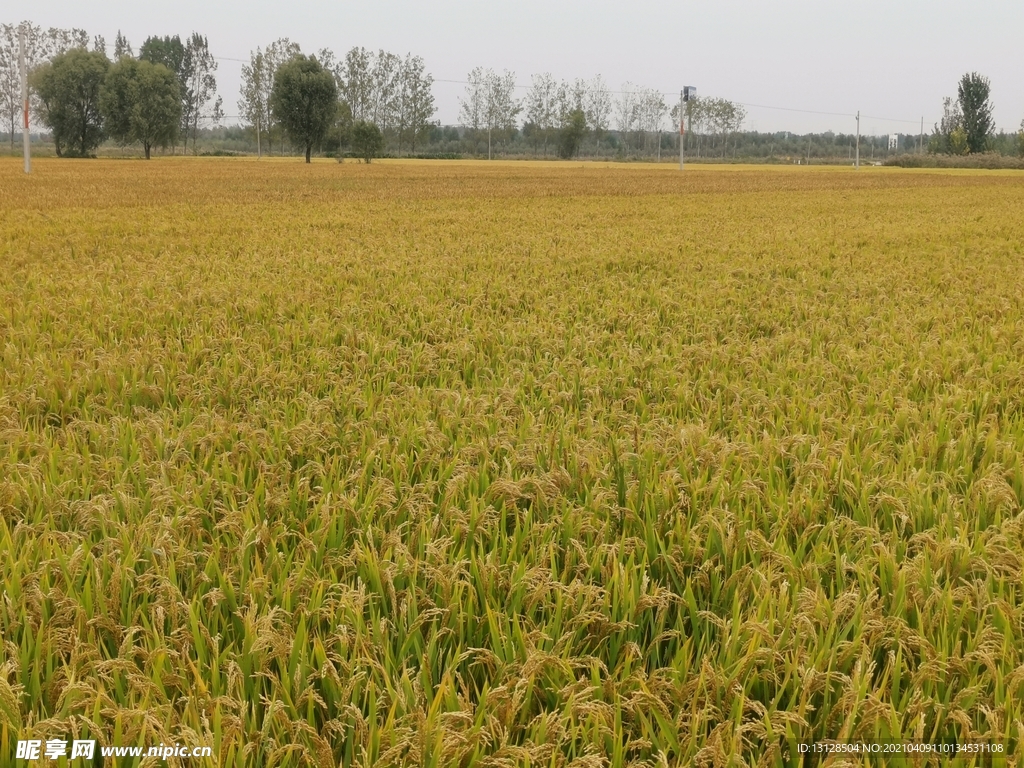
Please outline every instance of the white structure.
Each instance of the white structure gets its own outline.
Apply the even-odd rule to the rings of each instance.
[[[890,134],[888,146],[889,150],[898,150],[898,144],[899,134]]]

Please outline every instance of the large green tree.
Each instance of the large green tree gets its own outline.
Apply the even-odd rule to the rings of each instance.
[[[320,64],[316,58],[297,54],[293,58],[279,66],[274,75],[274,85],[271,97],[271,106],[274,117],[280,124],[291,141],[305,150],[305,160],[309,164],[313,147],[320,145],[333,125],[338,105],[338,91],[334,75]]]
[[[181,110],[180,87],[177,75],[164,65],[123,57],[111,67],[106,77],[100,104],[108,136],[122,143],[139,142],[143,146],[146,159],[150,159],[152,146],[167,147],[177,139]]]
[[[373,123],[369,121],[358,121],[352,126],[351,140],[353,151],[367,163],[371,162],[372,158],[380,154],[384,147],[384,137],[380,129]]]
[[[991,137],[994,130],[993,109],[990,98],[990,81],[976,72],[970,72],[961,78],[958,88],[958,98],[959,110],[962,117],[962,126],[966,134],[967,147],[971,153],[983,152],[989,148]]]
[[[216,60],[209,51],[207,39],[198,33],[194,33],[183,42],[179,36],[149,37],[140,47],[139,58],[157,64],[162,64],[175,73],[179,81],[181,106],[180,133],[186,147],[190,138],[195,153],[198,129],[205,120],[211,119],[215,122],[222,116],[221,99],[216,96]]]
[[[100,99],[103,86],[110,63],[105,54],[98,51],[90,52],[79,47],[56,56],[33,73],[33,83],[41,104],[40,118],[52,131],[58,155],[87,156],[104,138]]]

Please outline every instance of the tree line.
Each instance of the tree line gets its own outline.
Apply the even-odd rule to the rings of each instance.
[[[505,149],[520,130],[522,139],[544,156],[553,148],[563,158],[578,156],[587,138],[596,146],[604,145],[622,154],[660,154],[666,129],[675,134],[679,124],[679,105],[668,107],[663,92],[626,82],[614,93],[599,74],[590,79],[558,80],[549,73],[534,75],[524,97],[517,98],[515,73],[476,68],[469,72],[464,96],[460,100],[459,121],[469,132],[486,138],[488,157],[492,154],[495,140]],[[730,135],[740,130],[747,114],[741,105],[723,98],[694,98],[688,104],[685,116],[697,138],[696,151],[704,149],[704,138],[724,149]]]
[[[238,105],[240,118],[255,132],[258,154],[262,154],[263,140],[267,142],[268,151],[272,151],[274,142],[289,137],[309,151],[315,146],[334,152],[343,147],[351,147],[368,159],[378,152],[386,140],[396,143],[400,154],[404,148],[414,152],[431,123],[436,110],[432,89],[434,80],[421,57],[409,54],[404,57],[382,50],[376,53],[356,46],[339,59],[330,49],[321,49],[309,57],[303,56],[299,44],[283,38],[252,52],[242,71],[242,84]],[[299,124],[280,109],[274,110],[275,80],[283,69],[301,58],[308,70],[315,63],[318,72],[333,79],[335,98],[331,105],[325,102],[315,116],[310,113],[308,125]],[[324,127],[309,130],[322,123]]]
[[[591,79],[559,80],[550,73],[534,74],[528,86],[518,86],[515,73],[476,67],[467,74],[459,111],[460,130],[441,128],[435,119],[434,80],[421,57],[355,47],[339,58],[327,47],[305,56],[299,44],[283,37],[251,52],[243,68],[238,108],[240,122],[254,136],[257,155],[283,149],[287,141],[309,157],[315,150],[337,153],[347,149],[368,159],[383,151],[482,154],[531,152],[537,155],[655,157],[678,146],[679,104],[658,90],[626,82],[613,92],[599,74]],[[136,51],[119,31],[108,59],[106,41],[81,29],[45,28],[26,22],[0,25],[0,121],[13,144],[21,110],[18,46],[19,28],[25,31],[32,111],[50,130],[58,155],[85,155],[105,140],[140,145],[148,159],[153,148],[179,147],[197,154],[200,132],[224,119],[223,100],[217,93],[217,63],[203,34],[148,37]],[[961,77],[955,98],[944,98],[943,114],[928,140],[929,152],[959,155],[1008,150],[1008,142],[995,134],[989,80],[974,71]],[[752,133],[742,134],[746,113],[742,105],[724,98],[691,98],[684,112],[686,151],[695,157],[724,158],[750,151]],[[1013,139],[1013,151],[1024,155],[1024,121]]]
[[[114,44],[114,61],[107,57],[107,43],[101,35],[90,39],[84,30],[43,29],[26,21],[21,25],[0,25],[0,116],[9,127],[12,145],[15,125],[22,111],[18,65],[19,33],[24,34],[33,114],[50,129],[58,156],[86,156],[108,137],[121,144],[140,143],[148,159],[153,147],[168,147],[181,140],[184,149],[191,140],[194,148],[199,129],[209,121],[216,122],[222,114],[220,98],[216,96],[216,64],[205,37],[195,32],[183,41],[178,37],[147,37],[135,57],[130,44],[119,32]]]
[[[118,31],[111,60],[104,37],[91,37],[83,30],[43,29],[29,22],[0,25],[0,118],[12,144],[22,111],[19,64],[19,32],[25,33],[32,114],[50,130],[58,156],[86,156],[108,138],[122,145],[140,144],[148,160],[153,149],[179,146],[197,153],[197,141],[201,128],[219,123],[224,114],[216,82],[217,62],[204,35],[148,37],[135,53],[129,41]],[[307,161],[313,149],[352,147],[369,158],[380,152],[386,139],[415,152],[436,111],[432,78],[421,57],[355,48],[339,59],[327,48],[305,57],[299,45],[284,38],[253,52],[243,69],[239,103],[240,119],[255,133],[258,155],[265,139],[268,152],[286,139],[304,151]]]

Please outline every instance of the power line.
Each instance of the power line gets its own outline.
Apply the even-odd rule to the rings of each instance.
[[[746,107],[809,114],[843,117],[851,119],[856,119],[855,113],[845,113],[768,105],[748,103],[735,101],[734,103]],[[919,120],[912,120],[862,115],[862,119],[869,119],[890,122],[913,124],[918,124]],[[437,78],[433,82],[465,85],[471,85],[470,81]],[[635,91],[627,91],[606,89],[607,93],[614,95],[633,93]],[[677,96],[677,91],[658,91],[661,96]],[[533,86],[515,84],[515,89],[528,90]]]
[[[744,107],[808,114],[842,117],[855,119],[855,114],[797,108],[741,102],[733,102]],[[919,120],[912,120],[862,115],[862,119],[866,119],[918,125]],[[441,78],[435,78],[433,82],[460,85],[472,85],[471,81]],[[249,63],[249,60],[223,56],[212,56],[216,61],[227,61],[245,64]],[[632,91],[605,89],[609,95],[622,95],[636,92]],[[529,90],[533,85],[514,84],[516,90]],[[657,91],[661,96],[676,96],[676,91]],[[227,118],[236,118],[240,116],[223,116]]]

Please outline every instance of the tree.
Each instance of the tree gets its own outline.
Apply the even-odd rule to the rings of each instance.
[[[466,96],[459,99],[460,105],[459,120],[462,125],[475,131],[485,126],[485,113],[487,74],[482,68],[476,67],[467,75]]]
[[[463,125],[476,131],[486,128],[488,141],[488,159],[492,157],[492,132],[512,133],[517,128],[517,118],[523,107],[521,102],[514,97],[515,83],[515,76],[513,72],[505,71],[503,75],[499,75],[492,70],[476,67],[467,76],[466,98],[460,100],[460,120]]]
[[[588,123],[598,138],[609,128],[609,123],[612,110],[612,101],[610,92],[602,77],[597,74],[587,86],[585,111]]]
[[[351,146],[353,124],[351,110],[347,102],[341,101],[339,103],[335,119],[323,143],[322,148],[326,153],[335,153],[339,161],[343,158],[342,147]]]
[[[628,149],[628,136],[638,121],[638,100],[636,88],[632,83],[626,82],[621,87],[618,100],[615,105],[615,116],[617,129]]]
[[[372,85],[372,120],[381,130],[382,134],[387,135],[397,121],[399,110],[400,78],[402,61],[397,55],[380,50],[375,56],[371,79]]]
[[[432,92],[433,78],[425,69],[425,65],[422,57],[409,55],[403,60],[400,76],[398,135],[400,152],[403,133],[408,133],[411,151],[415,151],[417,138],[430,126],[430,121],[436,111],[434,97]]]
[[[195,153],[199,125],[208,120],[217,123],[223,115],[221,98],[216,95],[216,79],[214,73],[217,68],[217,62],[209,51],[207,38],[194,32],[185,45],[182,76],[182,107],[181,120],[184,143],[186,148],[191,135],[194,155]]]
[[[584,111],[580,108],[576,108],[567,115],[560,133],[559,142],[559,155],[564,159],[572,159],[578,152],[587,128],[587,123]]]
[[[372,119],[373,83],[372,75],[373,65],[373,54],[364,48],[356,47],[348,51],[341,66],[343,77],[342,98],[349,106],[353,120],[357,122]]]
[[[961,78],[958,88],[958,104],[962,119],[962,126],[966,134],[966,140],[969,151],[974,153],[983,152],[988,148],[994,128],[994,121],[992,115],[993,108],[990,99],[990,83],[988,79],[972,71]]]
[[[280,38],[265,47],[263,54],[264,72],[264,77],[260,86],[262,92],[260,98],[265,120],[264,124],[268,143],[268,151],[272,154],[273,140],[280,135],[280,127],[275,120],[271,107],[271,99],[274,83],[274,76],[280,66],[300,53],[300,46],[286,38]]]
[[[950,134],[948,143],[949,145],[949,153],[956,155],[966,155],[970,153],[969,138],[967,132],[962,126],[957,126]]]
[[[366,163],[370,163],[372,158],[379,155],[384,146],[384,137],[379,128],[372,122],[363,120],[355,123],[352,128],[352,146],[356,154],[364,159]]]
[[[149,37],[140,48],[139,58],[155,64],[162,64],[176,74],[179,82],[182,107],[181,111],[180,134],[186,148],[190,138],[195,152],[198,128],[205,120],[218,121],[222,115],[222,100],[216,96],[216,80],[214,73],[217,68],[217,62],[209,51],[207,39],[198,33],[193,33],[184,44],[179,36],[167,37]]]
[[[144,41],[139,50],[139,58],[155,64],[162,64],[176,74],[179,78],[179,82],[183,83],[183,70],[185,54],[185,47],[178,35],[161,37],[151,36]]]
[[[125,56],[132,57],[133,53],[132,47],[127,38],[118,30],[115,38],[114,49],[114,60],[116,61]]]
[[[943,115],[939,123],[935,124],[932,136],[929,141],[929,152],[936,153],[953,153],[952,138],[955,132],[963,130],[963,118],[960,110],[959,103],[946,96],[943,100]]]
[[[181,112],[180,87],[176,75],[163,65],[122,57],[107,73],[100,102],[107,134],[123,144],[138,141],[143,145],[146,159],[150,159],[152,146],[171,146],[177,137]]]
[[[52,61],[41,66],[33,74],[33,82],[42,104],[41,119],[52,130],[58,156],[62,156],[65,146],[70,156],[85,156],[104,139],[102,116],[100,110],[100,95],[110,63],[103,52],[89,52],[79,47],[55,56]]]
[[[240,93],[241,97],[238,102],[239,117],[253,127],[256,135],[258,157],[262,157],[262,134],[268,127],[267,82],[272,80],[272,74],[268,72],[268,61],[258,47],[255,52],[251,53],[250,63],[242,67]]]
[[[86,31],[78,28],[65,29],[55,28],[49,28],[45,35],[46,40],[44,44],[46,56],[55,56],[76,48],[87,49],[90,39]]]
[[[487,80],[485,114],[489,131],[500,131],[510,133],[516,129],[518,116],[522,110],[522,103],[513,96],[516,87],[515,78],[515,73],[506,70],[501,76],[491,71]]]
[[[295,144],[305,148],[305,162],[310,163],[312,148],[321,144],[332,126],[338,106],[338,91],[333,74],[324,68],[315,58],[298,54],[276,70],[271,105],[275,119],[279,121],[285,132]]]
[[[525,120],[530,129],[530,134],[540,139],[543,146],[544,155],[547,153],[547,142],[557,120],[556,98],[558,85],[550,73],[543,73],[532,76],[532,82],[525,98]]]
[[[1016,137],[1016,142],[1017,152],[1019,156],[1024,157],[1024,120],[1022,120],[1019,130]]]
[[[22,116],[22,103],[19,64],[19,28],[25,31],[26,57],[26,64],[30,72],[44,62],[50,54],[52,36],[43,31],[39,26],[23,21],[20,25],[8,24],[0,25],[0,118],[4,127],[9,134],[12,154],[14,152],[15,132]],[[32,109],[33,114],[39,105],[35,104]]]
[[[637,92],[636,113],[637,127],[643,139],[645,148],[649,148],[651,138],[656,132],[659,137],[667,110],[662,94],[658,91],[648,88],[642,88]]]

